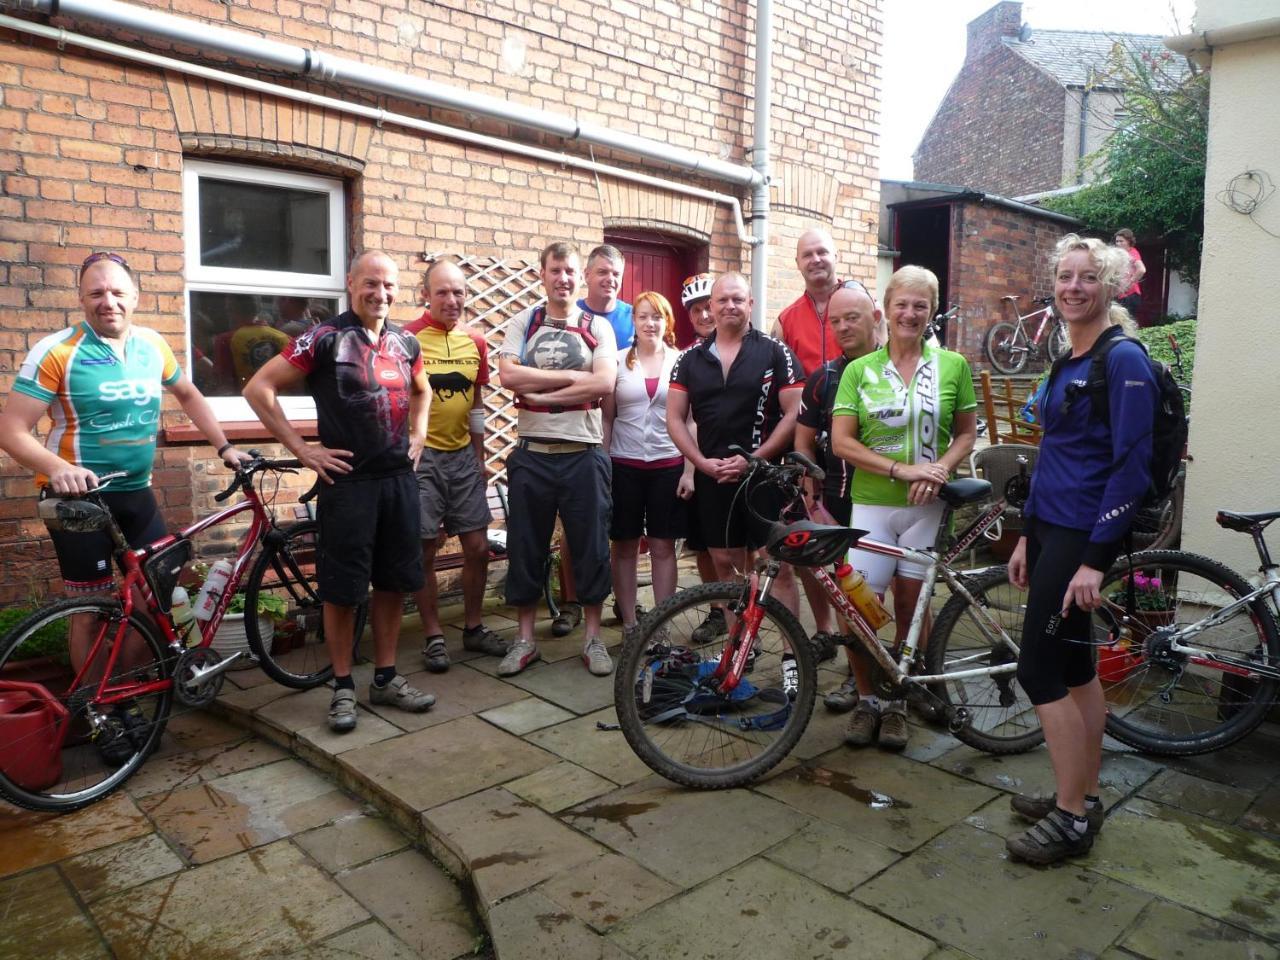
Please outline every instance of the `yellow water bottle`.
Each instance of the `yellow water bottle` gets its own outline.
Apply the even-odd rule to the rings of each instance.
[[[846,563],[840,565],[835,571],[840,587],[871,628],[877,631],[892,619],[890,615],[862,575]]]

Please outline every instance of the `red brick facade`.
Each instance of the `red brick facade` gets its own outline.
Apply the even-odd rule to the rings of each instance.
[[[926,131],[914,156],[914,180],[956,185],[1006,196],[1019,196],[1063,186],[1063,134],[1066,91],[1057,81],[1003,45],[1000,36],[1017,36],[1021,23],[1021,4],[1005,0],[970,23],[966,59]]]
[[[119,249],[139,272],[143,294],[135,322],[161,331],[186,366],[183,169],[187,159],[224,159],[335,176],[345,181],[348,248],[383,248],[399,261],[405,288],[393,318],[404,322],[416,313],[412,279],[432,252],[528,258],[552,238],[592,246],[612,224],[641,224],[703,248],[712,270],[749,266],[727,208],[652,188],[598,180],[591,174],[187,77],[0,29],[0,299],[8,317],[0,337],[0,391],[7,392],[18,365],[36,340],[79,319],[75,267],[91,249]],[[754,24],[748,7],[721,0],[594,5],[585,1],[496,0],[489,5],[361,0],[314,3],[291,0],[136,0],[140,5],[395,69],[747,164],[751,137]],[[779,174],[772,192],[770,313],[793,299],[799,287],[792,260],[796,236],[811,222],[826,224],[840,245],[842,272],[871,278],[875,268],[876,154],[872,136],[878,109],[879,12],[875,0],[779,0],[775,5],[773,148]],[[0,603],[45,591],[57,579],[26,471],[4,456],[0,463]],[[155,484],[170,523],[180,524],[209,509],[226,476],[208,448],[180,439],[181,416],[168,408],[164,421],[171,432],[158,460]],[[550,137],[389,100],[376,106],[586,156],[586,150]],[[105,38],[196,62],[200,54],[117,34]],[[370,95],[315,83],[314,92],[371,104]],[[93,25],[53,19],[53,26],[103,36]],[[596,149],[597,160],[636,167],[630,158]],[[649,165],[645,172],[679,181],[679,172]],[[253,72],[262,79],[299,87],[302,81]],[[697,181],[697,185],[729,193],[723,184]]]

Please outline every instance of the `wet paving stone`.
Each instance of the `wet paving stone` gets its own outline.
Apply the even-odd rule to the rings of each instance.
[[[1227,925],[1171,903],[1156,900],[1149,905],[1122,939],[1121,944],[1128,951],[1147,960],[1197,960],[1202,957],[1217,960],[1274,960],[1280,956],[1280,945],[1266,941],[1238,928]]]
[[[989,788],[945,774],[928,765],[912,762],[874,749],[855,751],[842,749],[831,752],[806,765],[758,786],[758,791],[845,830],[896,851],[908,852],[974,811],[994,795]]]
[[[490,789],[428,811],[422,816],[430,847],[446,865],[457,863],[471,878],[483,907],[595,859],[606,852],[603,848],[537,808],[502,789]]]
[[[159,877],[166,876],[184,869],[184,863],[158,834],[152,834],[79,856],[65,862],[62,867],[64,874],[85,902],[93,902]]]
[[[1270,938],[1280,938],[1280,850],[1277,845],[1260,835],[1137,798],[1111,813],[1090,857],[1089,869],[1228,923]]]
[[[632,751],[620,730],[601,730],[596,724],[616,725],[616,713],[610,708],[529,734],[526,739],[570,761],[618,784],[629,784],[649,776],[652,772]]]
[[[597,931],[603,932],[622,921],[678,893],[679,888],[644,869],[629,859],[612,854],[607,854],[544,882],[537,890],[563,907]]]
[[[415,850],[407,850],[337,875],[337,882],[372,914],[380,919],[398,939],[423,960],[447,960],[471,954],[477,931],[457,885],[425,856]]]
[[[505,785],[505,789],[550,813],[556,813],[594,797],[602,795],[616,789],[617,784],[567,761],[550,766]]]
[[[1165,770],[1137,792],[1139,796],[1181,809],[1189,813],[1228,823],[1234,822],[1246,811],[1253,800],[1252,792],[1201,779],[1175,770]]]
[[[627,922],[609,934],[609,938],[639,960],[668,960],[673,957],[814,958],[845,957],[860,960],[920,960],[934,951],[934,942],[835,894],[810,880],[763,860],[752,860]],[[720,922],[708,922],[708,918],[720,918]]]
[[[1037,868],[1009,861],[1002,836],[959,823],[911,855],[853,892],[853,898],[900,922],[984,960],[1026,960],[1033,957],[1079,957],[1099,954],[1130,925],[1151,896],[1091,872],[1082,861],[1050,868]]]
[[[75,813],[60,815],[22,811],[0,804],[0,877],[105,847],[150,833],[153,827],[128,795],[118,793]]]
[[[0,881],[0,955],[9,960],[95,960],[109,956],[92,925],[81,912],[72,894],[54,868],[49,867]]]
[[[100,901],[91,907],[95,920],[118,960],[249,960],[286,955],[368,919],[368,913],[287,840],[262,847],[162,879]]]
[[[153,818],[158,829],[194,863],[204,863],[285,837],[359,811],[359,803],[337,788],[335,784],[294,760],[290,759],[138,801]]]
[[[857,886],[897,861],[900,857],[894,851],[820,821],[809,824],[788,839],[764,854],[768,859],[840,893],[846,894]]]
[[[771,847],[795,833],[809,822],[809,817],[753,791],[739,789],[709,792],[687,790],[654,778],[576,806],[559,816],[566,822],[635,861],[665,880],[686,888],[710,878]]]
[[[308,853],[327,871],[335,873],[404,848],[407,844],[407,838],[381,818],[364,814],[341,818],[330,825],[296,835],[295,843]]]

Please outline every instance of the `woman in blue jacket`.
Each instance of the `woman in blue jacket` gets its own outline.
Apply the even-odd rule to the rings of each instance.
[[[1029,589],[1017,678],[1035,707],[1045,734],[1057,790],[1051,797],[1014,796],[1013,811],[1036,824],[1006,841],[1008,850],[1016,858],[1043,865],[1088,852],[1103,822],[1098,783],[1106,705],[1095,670],[1089,612],[1101,605],[1100,585],[1107,569],[1121,551],[1123,538],[1151,481],[1152,434],[1158,391],[1151,363],[1138,343],[1118,342],[1105,357],[1109,423],[1092,409],[1101,399],[1086,389],[1093,353],[1102,344],[1121,333],[1126,311],[1111,304],[1126,276],[1128,256],[1098,240],[1069,235],[1060,240],[1053,255],[1055,305],[1068,327],[1072,350],[1051,372],[1042,407],[1043,440],[1025,511],[1026,529],[1008,565],[1011,582]]]

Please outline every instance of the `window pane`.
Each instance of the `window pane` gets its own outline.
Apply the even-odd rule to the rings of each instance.
[[[329,246],[329,194],[293,188],[202,178],[200,182],[200,264],[207,266],[328,275],[330,271]]]
[[[242,293],[191,291],[192,378],[206,396],[238,396],[244,384],[260,366],[283,349],[290,339],[314,324],[338,313],[338,299],[292,296],[260,296]],[[291,392],[301,395],[307,393],[303,385]]]

